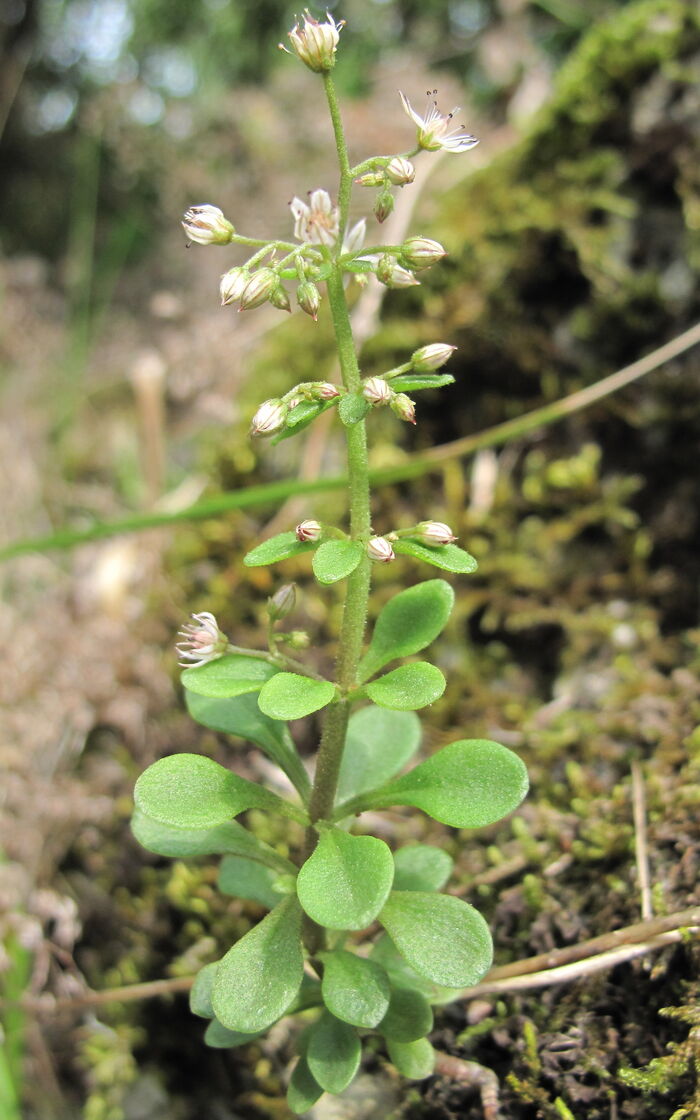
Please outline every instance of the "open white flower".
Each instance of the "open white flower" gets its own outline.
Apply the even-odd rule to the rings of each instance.
[[[333,205],[331,198],[326,190],[320,188],[310,192],[308,204],[295,196],[290,205],[294,221],[294,235],[298,240],[313,244],[321,244],[331,247],[336,244],[339,232],[339,208]],[[366,234],[366,221],[364,217],[346,232],[343,243],[344,253],[357,252],[361,247]]]
[[[417,113],[404,93],[399,91],[403,107],[408,116],[413,120],[418,129],[418,146],[428,151],[436,151],[443,149],[455,153],[465,152],[479,143],[477,138],[463,130],[461,126],[454,124],[454,116],[459,110],[458,106],[448,114],[444,114],[439,111],[436,101],[428,93],[428,103],[424,117]]]
[[[334,206],[328,192],[323,189],[317,189],[309,193],[309,204],[295,196],[290,205],[295,222],[294,235],[298,240],[313,244],[321,244],[331,247],[336,243],[339,231],[339,207]]]
[[[308,68],[317,73],[327,72],[334,66],[336,49],[339,39],[339,33],[344,25],[344,20],[337,23],[327,11],[325,22],[318,21],[306,8],[303,15],[303,25],[298,21],[288,35],[293,51]],[[280,44],[281,49],[291,54],[284,46]]]
[[[179,631],[179,635],[183,640],[175,646],[179,657],[179,664],[185,666],[202,665],[223,655],[228,647],[228,639],[220,630],[215,616],[208,611],[191,615],[195,622],[187,624]]]

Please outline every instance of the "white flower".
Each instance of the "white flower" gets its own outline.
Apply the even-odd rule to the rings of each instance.
[[[395,559],[395,554],[391,544],[385,537],[375,537],[370,539],[367,545],[367,553],[370,559],[380,562],[388,563]]]
[[[295,530],[295,534],[299,542],[303,543],[310,542],[314,542],[319,540],[322,532],[322,526],[318,521],[311,519],[307,519],[296,526]]]
[[[190,241],[205,245],[214,244],[229,244],[235,232],[234,226],[226,219],[221,209],[210,204],[191,206],[186,212],[181,223]]]
[[[278,399],[273,398],[262,403],[254,415],[251,424],[250,434],[254,437],[272,435],[284,427],[289,406]]]
[[[290,205],[294,221],[294,235],[298,240],[312,244],[321,244],[331,247],[336,244],[339,232],[339,208],[333,205],[331,198],[326,190],[319,188],[310,192],[308,204],[295,196]],[[366,233],[366,221],[364,217],[346,232],[343,242],[343,253],[356,253],[362,246]]]
[[[421,117],[413,108],[404,93],[399,91],[403,107],[408,116],[413,120],[418,129],[418,146],[428,151],[436,151],[443,149],[455,153],[465,152],[475,146],[478,142],[477,138],[463,130],[461,126],[454,126],[454,116],[459,110],[458,106],[448,114],[442,114],[429,93],[425,116]]]
[[[328,72],[335,64],[335,53],[339,38],[339,33],[344,25],[344,20],[336,24],[332,16],[327,11],[325,23],[312,17],[307,8],[303,15],[304,22],[302,26],[297,22],[288,35],[293,51],[308,68],[317,73]],[[284,46],[280,44],[281,49],[286,50]]]
[[[179,631],[179,635],[183,640],[175,646],[179,656],[179,664],[185,667],[192,665],[202,665],[223,655],[228,647],[228,639],[220,630],[215,616],[209,612],[202,612],[197,614],[191,614],[196,623],[188,623]]]
[[[430,546],[443,546],[451,543],[457,539],[452,532],[451,528],[447,524],[434,521],[425,521],[416,526],[418,539],[424,544]]]
[[[247,285],[250,278],[250,274],[244,267],[234,267],[221,277],[220,286],[220,293],[222,306],[227,306],[237,301],[242,295]]]
[[[415,169],[412,163],[404,157],[400,156],[396,156],[386,165],[386,174],[389,180],[395,185],[402,186],[413,182],[415,178]]]
[[[456,348],[452,345],[440,343],[423,346],[412,354],[411,359],[412,368],[419,372],[432,372],[442,367],[449,359]]]
[[[387,381],[382,378],[376,377],[370,377],[364,383],[362,391],[363,396],[372,406],[383,405],[389,403],[394,395]]]
[[[298,240],[314,244],[321,244],[331,247],[336,243],[339,231],[339,209],[332,203],[329,193],[322,188],[310,192],[308,205],[296,196],[292,201],[290,207],[295,221],[294,235]]]

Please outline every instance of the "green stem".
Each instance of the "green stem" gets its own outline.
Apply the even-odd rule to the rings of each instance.
[[[351,705],[348,694],[356,685],[367,616],[371,562],[365,553],[361,562],[348,579],[340,634],[336,671],[336,678],[342,697],[326,710],[314,781],[309,802],[309,815],[312,823],[329,818],[333,809]],[[340,211],[340,232],[330,275],[327,280],[328,301],[334,330],[343,382],[347,391],[354,392],[360,388],[361,379],[343,283],[343,271],[339,261],[343,232],[347,223],[350,192],[352,182],[341,120],[333,86],[329,76],[323,75],[337,146],[340,169],[339,203]],[[366,543],[370,535],[370,508],[366,425],[362,421],[346,429],[351,539]],[[323,932],[312,923],[306,923],[306,942],[313,953],[323,941]],[[307,854],[314,850],[317,840],[315,829],[307,830]]]
[[[339,220],[339,234],[336,248],[339,249],[342,245],[348,222],[349,206],[353,178],[350,166],[340,110],[333,82],[329,73],[324,73],[323,77],[326,96],[334,132],[340,170],[340,181],[338,194]]]

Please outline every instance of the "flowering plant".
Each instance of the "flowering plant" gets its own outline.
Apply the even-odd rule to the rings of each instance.
[[[393,205],[392,189],[412,182],[418,150],[464,152],[476,142],[433,107],[421,119],[402,95],[405,108],[418,127],[417,150],[402,155],[373,157],[351,167],[331,74],[342,24],[314,19],[307,13],[289,34],[290,51],[323,80],[338,152],[340,179],[337,204],[320,188],[291,204],[296,242],[258,241],[239,235],[215,205],[193,206],[182,223],[190,239],[202,244],[239,244],[256,250],[247,262],[222,276],[221,301],[246,310],[268,302],[285,311],[292,307],[287,285],[296,285],[296,303],[315,320],[325,287],[343,383],[308,381],[262,403],[252,418],[251,436],[276,442],[297,435],[327,409],[335,409],[346,436],[350,517],[349,532],[311,518],[259,544],[243,559],[247,566],[269,565],[307,552],[320,585],[346,585],[335,679],[326,679],[292,654],[308,646],[307,634],[274,629],[295,610],[295,587],[285,584],[268,602],[268,650],[233,646],[208,611],[183,628],[178,646],[189,712],[203,725],[255,743],[287,774],[296,794],[286,799],[205,757],[182,753],[158,760],[136,782],[133,833],[146,848],[168,857],[223,855],[218,882],[222,892],[257,901],[270,913],[197,976],[191,995],[192,1011],[209,1020],[204,1040],[217,1047],[235,1046],[258,1037],[283,1016],[301,1012],[309,1028],[298,1036],[299,1058],[291,1077],[287,1099],[292,1110],[304,1113],[324,1091],[340,1094],[358,1072],[363,1041],[378,1035],[397,1069],[408,1078],[424,1078],[433,1069],[432,1008],[480,979],[491,965],[491,936],[482,915],[455,895],[439,893],[451,874],[452,860],[439,848],[417,843],[392,852],[386,842],[363,831],[362,811],[409,805],[454,828],[477,828],[495,822],[517,807],[528,789],[525,768],[514,752],[490,740],[458,739],[402,774],[419,747],[420,727],[415,712],[440,698],[447,682],[439,668],[413,657],[436,639],[449,618],[455,595],[446,579],[431,579],[401,591],[382,608],[364,644],[372,566],[405,555],[450,573],[471,574],[477,565],[446,524],[431,520],[379,534],[371,526],[366,427],[373,409],[388,405],[400,419],[415,423],[415,405],[408,393],[448,385],[454,378],[440,371],[455,348],[441,342],[425,346],[385,374],[362,379],[355,350],[345,292],[348,278],[372,275],[390,288],[418,283],[415,273],[442,259],[443,247],[423,236],[363,251],[365,220],[347,230],[352,183],[379,188],[374,214],[382,221]],[[306,843],[298,864],[256,837],[235,818],[253,807],[303,825]],[[313,780],[298,754],[286,723],[323,711],[322,730]]]

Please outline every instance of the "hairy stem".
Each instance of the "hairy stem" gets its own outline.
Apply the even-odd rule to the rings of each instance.
[[[309,804],[309,813],[312,823],[329,818],[332,813],[351,705],[347,695],[356,685],[367,616],[371,561],[364,553],[361,562],[348,579],[340,634],[335,678],[341,690],[341,699],[326,710],[319,750],[315,777]],[[360,374],[343,283],[343,271],[338,259],[342,251],[342,235],[346,226],[352,180],[342,126],[333,84],[329,76],[323,75],[337,145],[340,170],[339,203],[341,217],[339,238],[327,286],[328,299],[338,352],[341,373],[345,387],[350,392],[356,392],[361,385]],[[370,534],[370,505],[366,430],[364,420],[346,429],[351,538],[366,543]],[[322,936],[318,927],[307,927],[306,934],[310,949],[316,948]],[[311,852],[316,845],[316,832],[310,828],[307,837],[307,852]]]

